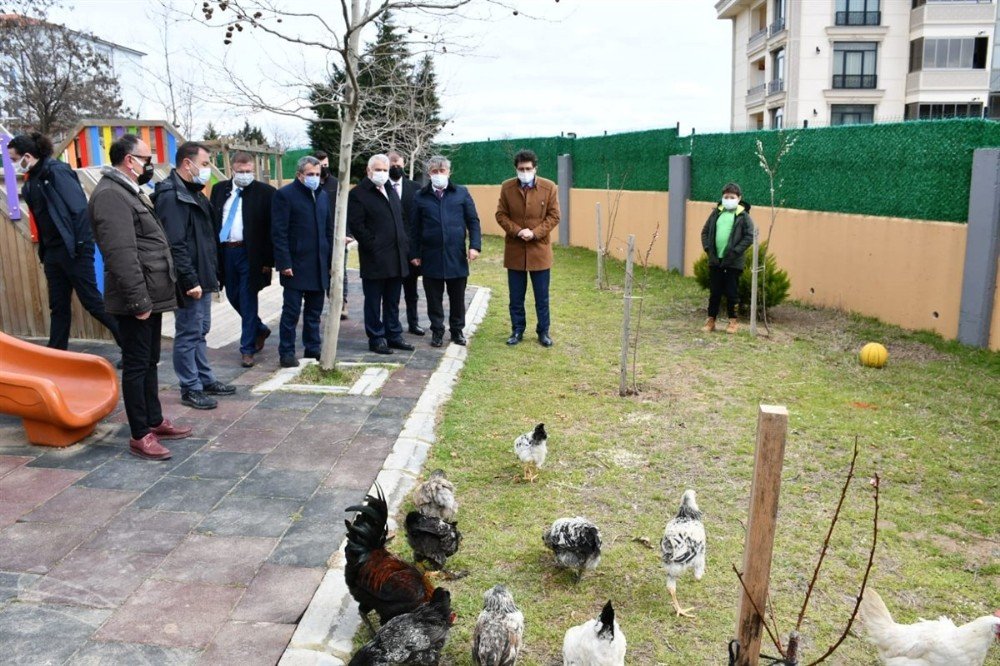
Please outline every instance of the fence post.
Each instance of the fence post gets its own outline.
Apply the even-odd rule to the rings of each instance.
[[[558,200],[560,209],[559,242],[561,246],[569,246],[570,242],[570,192],[573,186],[573,167],[571,154],[565,154],[557,156],[557,168]]]
[[[997,262],[1000,255],[1000,149],[978,149],[974,151],[969,202],[966,248],[960,306],[958,340],[965,344],[984,348],[989,346],[991,324],[997,274]]]
[[[676,271],[683,276],[685,263],[686,221],[686,204],[690,196],[691,178],[690,179],[691,161],[690,155],[670,155],[669,160],[669,184],[668,229],[667,246],[668,250],[667,265],[668,270]]]
[[[627,243],[626,271],[625,275],[623,321],[622,326],[620,368],[620,386],[619,395],[624,397],[627,393],[628,358],[630,334],[630,323],[632,304],[632,295],[634,264],[635,234],[629,234]]]
[[[742,576],[747,592],[741,589],[738,610],[737,635],[741,648],[737,666],[758,666],[763,618],[754,608],[764,610],[768,591],[787,427],[788,413],[785,406],[759,405],[755,459],[751,492],[750,507],[746,533]]]
[[[603,289],[604,283],[604,253],[602,231],[601,210],[601,206],[600,202],[595,202],[595,227],[596,233],[597,267],[596,286],[598,290]]]

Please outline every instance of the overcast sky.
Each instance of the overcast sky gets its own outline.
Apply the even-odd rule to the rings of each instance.
[[[729,22],[715,19],[714,0],[524,0],[512,3],[520,12],[492,9],[485,20],[453,19],[441,25],[422,24],[424,32],[443,31],[452,47],[434,58],[440,82],[443,116],[452,119],[438,140],[465,141],[504,137],[551,136],[570,131],[585,136],[681,125],[682,132],[729,131],[731,34]],[[280,49],[247,31],[239,34],[232,47],[222,45],[222,31],[190,22],[175,24],[170,31],[176,69],[203,89],[222,86],[216,70],[222,65],[248,79],[270,71],[272,81],[259,84],[274,87],[276,77],[323,76],[323,52],[283,44]],[[52,17],[72,27],[88,30],[105,39],[149,53],[143,62],[152,69],[162,68],[162,50],[155,13],[159,3],[128,0],[72,0],[74,9],[61,11]],[[297,146],[306,144],[305,121],[251,113],[221,104],[201,104],[197,114],[194,133],[199,136],[210,119],[222,131],[237,130],[245,118]],[[275,0],[282,7],[328,14],[334,22],[341,11],[334,0]],[[164,0],[178,10],[197,15],[202,0]],[[143,106],[143,116],[162,115],[162,109],[152,99]],[[472,8],[485,17],[486,2]],[[311,34],[312,26],[301,23],[301,34]],[[150,86],[163,86],[151,77]]]

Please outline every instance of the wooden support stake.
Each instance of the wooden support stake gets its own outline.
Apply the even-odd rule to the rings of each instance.
[[[630,320],[632,304],[633,269],[634,262],[635,234],[629,234],[627,242],[627,251],[624,296],[624,303],[621,344],[620,373],[620,396],[625,396],[627,392],[628,357],[630,334]]]
[[[600,201],[595,204],[596,214],[596,233],[597,237],[596,241],[597,253],[597,272],[596,285],[598,289],[602,289],[604,280],[604,254],[602,242],[601,207]]]
[[[768,591],[788,418],[787,408],[783,406],[759,405],[756,450],[742,574],[747,591],[741,591],[738,609],[737,637],[741,646],[737,666],[757,666],[760,651],[763,617],[753,608],[765,609]],[[753,601],[747,598],[748,593]]]

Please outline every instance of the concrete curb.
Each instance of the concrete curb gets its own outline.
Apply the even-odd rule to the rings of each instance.
[[[356,603],[350,595],[344,577],[344,541],[333,557],[326,575],[314,595],[280,661],[278,666],[343,666],[350,660],[354,636],[361,622]],[[396,529],[394,517],[416,483],[431,447],[436,439],[435,428],[438,411],[452,395],[452,390],[469,352],[465,346],[449,344],[442,359],[412,411],[376,479],[385,494],[390,516],[390,530]],[[467,311],[466,336],[470,341],[486,314],[491,294],[489,289],[478,286]]]

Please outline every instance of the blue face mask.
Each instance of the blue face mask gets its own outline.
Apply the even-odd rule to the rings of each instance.
[[[304,185],[309,189],[313,191],[318,190],[320,183],[320,175],[308,175],[304,177]]]

